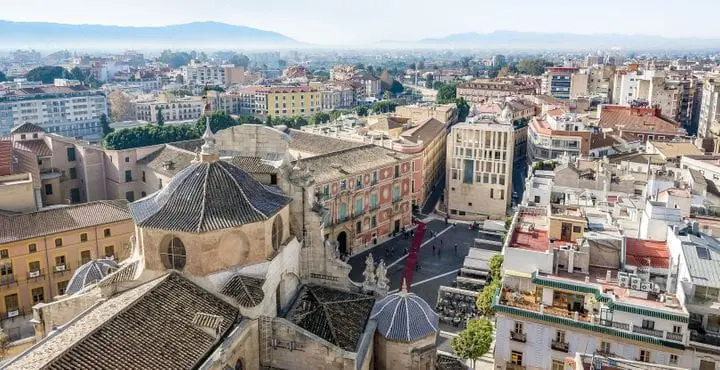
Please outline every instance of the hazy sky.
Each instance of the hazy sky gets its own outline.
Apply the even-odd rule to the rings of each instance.
[[[464,32],[490,32],[499,30],[550,32],[647,34],[676,37],[720,38],[720,26],[717,22],[717,16],[720,12],[720,0],[686,0],[682,1],[656,0],[613,0],[595,1],[559,0],[455,0],[451,1],[407,0],[251,0],[19,0],[4,0],[1,7],[0,19],[16,21],[44,21],[77,24],[98,24],[132,26],[148,26],[174,24],[198,21],[215,21],[248,26],[279,32],[303,42],[331,45],[352,45],[367,44],[382,40],[398,40],[407,41]]]

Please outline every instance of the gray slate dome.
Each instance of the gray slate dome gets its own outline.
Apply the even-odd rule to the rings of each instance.
[[[69,281],[66,289],[65,294],[71,295],[78,292],[84,288],[92,284],[97,282],[112,272],[118,269],[118,265],[115,261],[107,259],[100,259],[98,260],[92,260],[84,264],[77,269]]]
[[[424,337],[438,331],[438,326],[439,316],[423,299],[413,293],[408,293],[403,284],[403,289],[397,293],[388,295],[374,305],[370,318],[377,320],[377,330],[384,338],[397,341],[410,342]]]
[[[189,232],[203,232],[234,227],[246,224],[267,220],[289,203],[290,199],[284,195],[260,183],[238,167],[224,161],[193,163],[175,176],[166,187],[129,205],[130,212],[136,224],[141,227]]]

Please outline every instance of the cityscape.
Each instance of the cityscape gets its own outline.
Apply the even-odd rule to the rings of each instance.
[[[713,27],[718,5],[698,0],[677,7],[705,11],[687,20],[646,0],[637,3],[647,11],[636,12],[613,0],[604,6],[584,4],[478,4],[459,0],[442,19],[439,4],[399,3],[307,4],[273,0],[265,4],[210,0],[203,7],[180,0],[175,4],[100,1],[93,10],[76,0],[61,5],[31,1],[9,5],[0,16],[0,369],[246,369],[633,370],[720,370],[720,30]]]

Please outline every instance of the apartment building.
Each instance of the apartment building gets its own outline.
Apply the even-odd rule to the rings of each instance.
[[[157,115],[160,111],[165,121],[166,122],[195,120],[201,117],[204,111],[205,103],[203,97],[197,96],[177,97],[168,93],[163,93],[155,100],[151,101],[135,102],[136,120],[157,123]]]
[[[654,140],[657,141],[669,141],[680,138],[685,139],[690,139],[686,130],[680,127],[678,123],[661,114],[660,109],[634,106],[602,105],[598,107],[598,115],[599,119],[597,126],[604,131],[614,131],[630,138],[636,138],[642,141]]]
[[[250,97],[251,101],[251,113],[257,116],[282,117],[299,116],[310,116],[317,112],[322,111],[322,93],[316,89],[305,86],[295,86],[291,87],[275,86],[253,86],[238,90],[238,94],[244,94]]]
[[[82,86],[66,86],[44,85],[39,87],[19,88],[7,91],[0,96],[0,135],[7,135],[13,128],[29,122],[40,126],[47,132],[69,137],[81,137],[87,140],[98,140],[101,136],[100,116],[108,113],[107,99],[102,91],[92,89]]]
[[[720,75],[716,75],[706,79],[703,83],[702,96],[700,106],[700,110],[697,135],[703,138],[720,136]]]
[[[212,65],[200,63],[192,60],[190,64],[181,68],[181,73],[185,85],[190,86],[230,86],[234,84],[242,83],[246,70],[242,67],[237,67],[230,65]]]
[[[573,67],[550,67],[547,68],[542,80],[542,93],[547,94],[559,99],[566,100],[571,98],[572,75],[579,72],[579,68]],[[587,78],[585,75],[585,86],[587,83]]]
[[[511,224],[511,230],[504,247],[503,286],[498,292],[494,307],[497,319],[495,363],[499,369],[562,369],[566,358],[577,353],[592,353],[600,359],[617,358],[639,362],[690,368],[690,359],[685,354],[690,333],[688,329],[689,314],[669,290],[670,272],[670,253],[664,243],[628,238],[609,227],[596,224],[601,220],[585,212],[583,208],[556,204],[545,207],[521,206]]]
[[[456,91],[457,98],[462,98],[471,103],[482,103],[492,99],[502,98],[511,96],[524,95],[533,95],[537,93],[537,85],[536,80],[520,78],[500,78],[496,79],[477,80],[467,83],[458,85]]]
[[[394,113],[395,116],[408,118],[413,122],[421,122],[426,120],[432,118],[449,125],[454,124],[457,120],[457,108],[455,104],[433,104],[417,105],[405,105],[397,107]]]
[[[125,201],[97,201],[83,204],[49,208],[34,212],[15,215],[0,215],[0,290],[0,317],[3,328],[14,328],[14,320],[32,314],[32,306],[41,302],[49,302],[64,294],[68,281],[78,267],[93,259],[104,258],[125,259],[130,251],[129,245],[134,226]]]
[[[511,200],[512,176],[515,141],[513,124],[492,119],[475,118],[452,126],[447,140],[446,171],[446,193],[445,198],[448,215],[452,218],[475,220],[504,218]]]
[[[527,155],[529,163],[540,160],[554,160],[566,155],[572,158],[586,156],[590,153],[592,133],[594,129],[590,126],[595,122],[587,114],[567,113],[559,109],[554,109],[543,117],[533,118],[528,125],[527,144]]]
[[[322,110],[327,111],[338,109],[348,109],[357,105],[357,96],[356,89],[352,82],[338,82],[330,84],[325,84],[317,87],[321,94]],[[356,84],[359,88],[359,84]]]

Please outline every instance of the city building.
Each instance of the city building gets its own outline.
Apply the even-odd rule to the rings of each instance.
[[[714,76],[706,79],[703,83],[702,97],[700,105],[700,110],[698,126],[698,136],[703,138],[708,137],[715,137],[720,136],[720,76]]]
[[[200,63],[191,60],[190,64],[181,68],[181,73],[185,85],[190,86],[229,86],[243,82],[246,70],[242,67],[237,67],[230,65],[212,65]]]
[[[519,95],[532,95],[537,93],[537,84],[535,80],[524,78],[500,78],[496,79],[477,80],[458,85],[456,91],[457,98],[462,98],[471,103],[483,103],[491,99],[501,98]]]
[[[511,201],[513,164],[515,144],[514,127],[511,123],[502,122],[494,119],[483,119],[476,117],[467,121],[453,125],[447,138],[446,172],[446,211],[451,218],[475,220],[488,219],[501,219],[505,217],[507,209]]]
[[[686,130],[679,127],[678,123],[662,115],[660,109],[643,107],[611,105],[602,105],[598,107],[598,115],[599,119],[597,126],[604,131],[613,131],[621,134],[622,137],[633,137],[645,141],[653,140],[658,141],[669,141],[677,139],[690,139]]]
[[[48,208],[28,213],[6,215],[0,214],[0,294],[1,325],[6,334],[12,335],[12,340],[19,340],[25,317],[32,314],[32,307],[39,303],[53,301],[55,297],[63,295],[70,279],[76,269],[92,259],[105,258],[123,259],[129,256],[129,243],[134,227],[125,201],[96,201],[83,204]]]
[[[107,99],[102,91],[88,88],[84,86],[65,86],[43,85],[38,87],[13,89],[0,94],[0,135],[6,135],[14,128],[25,123],[33,123],[43,128],[47,132],[69,137],[81,137],[87,140],[98,140],[101,136],[100,116],[108,113]]]
[[[159,111],[166,122],[196,120],[202,116],[206,102],[202,97],[194,96],[179,97],[169,93],[163,93],[152,101],[140,101],[135,103],[136,120],[153,123],[157,123],[157,117]]]
[[[288,87],[278,86],[252,86],[238,90],[238,93],[246,95],[250,97],[250,110],[253,115],[264,117],[280,117],[303,116],[310,116],[317,112],[322,111],[322,93],[316,89],[305,86]]]
[[[590,155],[591,139],[594,129],[592,125],[596,121],[585,114],[567,113],[559,109],[548,112],[543,118],[535,117],[529,123],[527,131],[527,155],[529,163],[540,160],[555,160],[566,154],[572,158]]]
[[[548,67],[545,74],[543,76],[541,93],[548,94],[556,98],[566,100],[571,98],[572,76],[578,72],[580,68],[572,67]],[[587,86],[587,78],[585,75],[582,80],[585,86]]]

